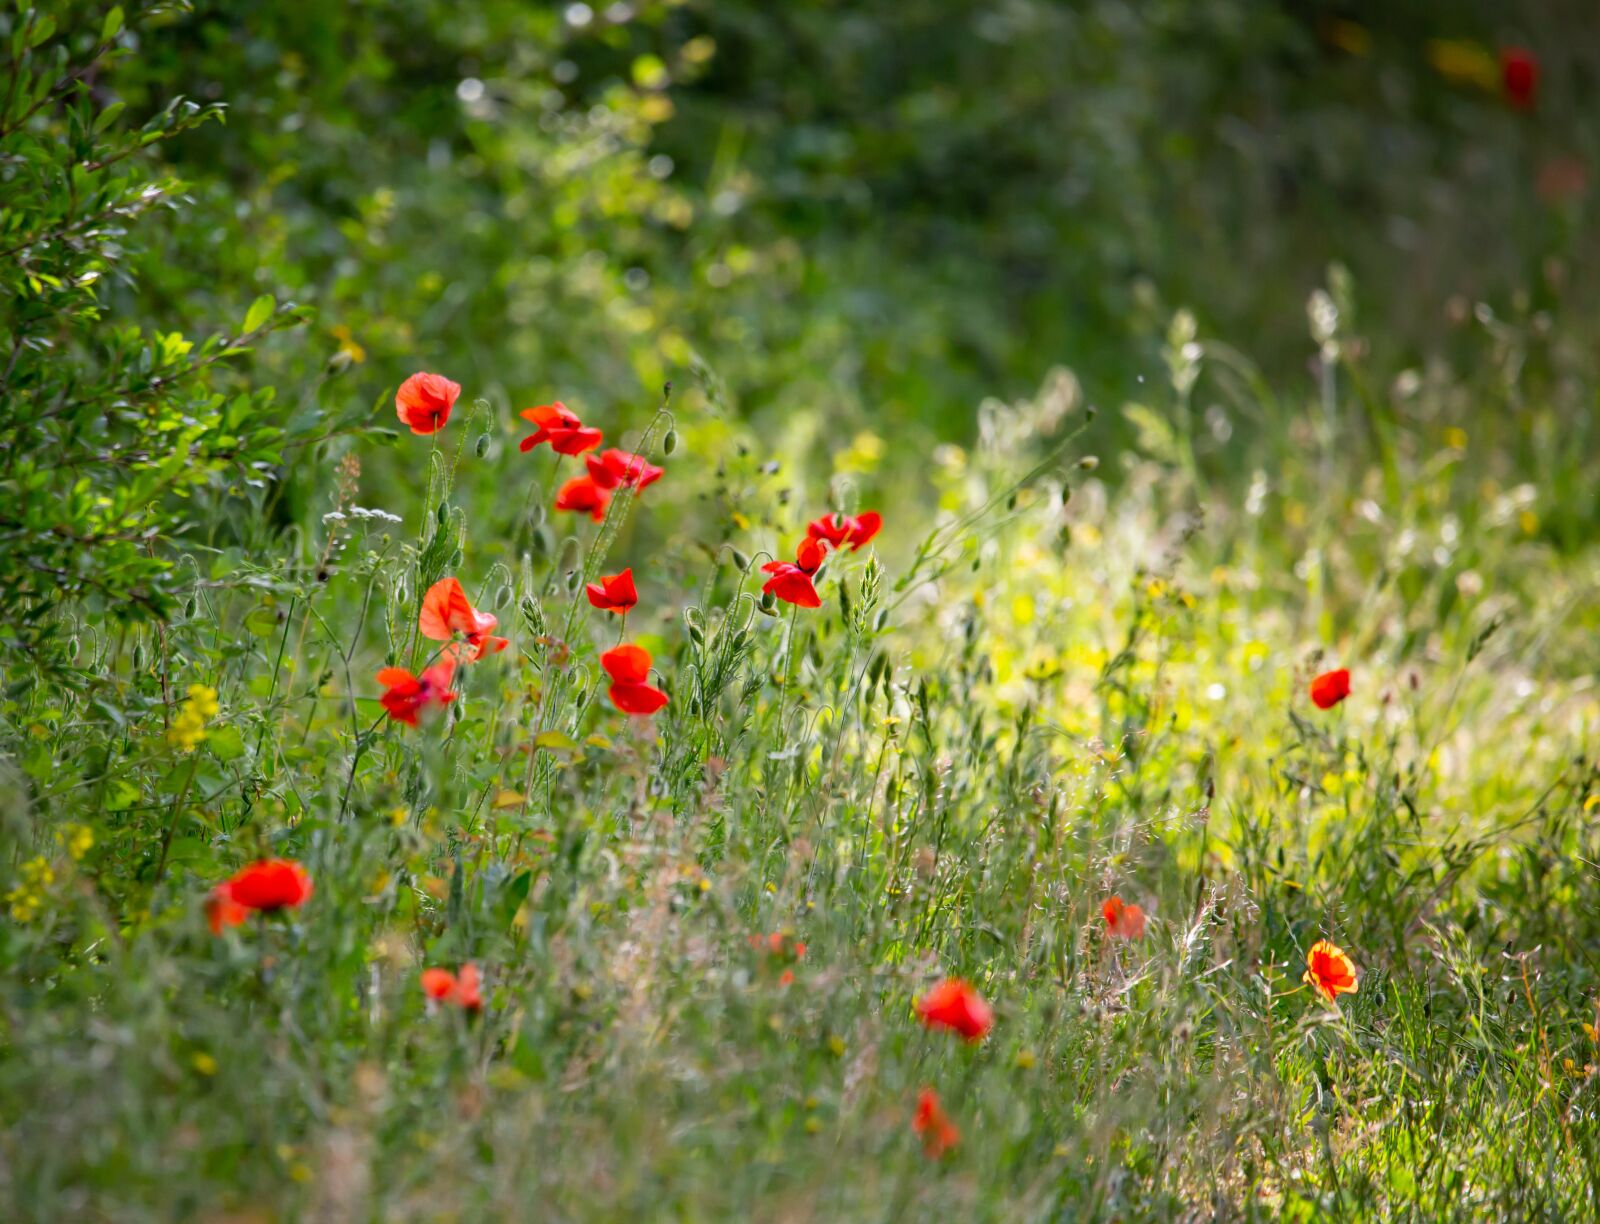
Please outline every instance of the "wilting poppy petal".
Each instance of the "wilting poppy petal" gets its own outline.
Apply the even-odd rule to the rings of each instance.
[[[614,575],[602,576],[600,582],[586,584],[586,593],[589,601],[595,608],[605,611],[625,613],[637,604],[638,599],[631,568]]]
[[[447,656],[428,668],[418,678],[403,668],[385,668],[376,675],[378,683],[386,686],[387,691],[379,698],[391,718],[414,727],[418,725],[419,715],[428,707],[446,705],[459,695],[449,688],[455,668],[455,659]]]
[[[407,378],[401,385],[396,394],[397,417],[417,435],[434,434],[446,424],[453,406],[461,391],[460,385],[440,375],[420,371]]]
[[[1307,953],[1307,969],[1302,979],[1322,994],[1329,1003],[1336,1005],[1338,994],[1356,992],[1359,987],[1354,962],[1342,949],[1326,940],[1317,940]]]
[[[1350,672],[1346,669],[1338,669],[1317,675],[1310,683],[1310,695],[1313,702],[1320,709],[1329,709],[1343,701],[1350,693]]]
[[[946,1028],[958,1033],[970,1042],[980,1041],[990,1031],[993,1021],[993,1011],[973,987],[963,979],[949,978],[938,982],[917,1004],[917,1010],[925,1025],[931,1028]]]
[[[307,872],[299,863],[284,859],[266,859],[247,865],[228,881],[229,894],[234,902],[248,909],[268,911],[301,906],[312,894],[313,885]]]
[[[960,1138],[960,1132],[944,1112],[936,1094],[931,1088],[924,1088],[920,1093],[912,1124],[913,1132],[922,1139],[925,1154],[931,1158],[940,1158],[957,1145]]]

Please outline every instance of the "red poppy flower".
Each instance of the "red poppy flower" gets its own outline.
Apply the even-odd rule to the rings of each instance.
[[[668,696],[648,683],[651,660],[650,654],[640,646],[626,643],[600,655],[601,665],[613,681],[609,690],[609,696],[618,709],[627,714],[651,715],[668,703]]]
[[[597,454],[588,455],[585,460],[590,476],[598,486],[604,489],[613,489],[620,486],[631,486],[640,491],[662,477],[664,469],[649,463],[643,456],[612,448]]]
[[[1338,994],[1357,992],[1358,985],[1354,963],[1342,949],[1326,940],[1319,940],[1312,945],[1307,955],[1307,969],[1302,979],[1323,995],[1330,1004],[1336,1005]]]
[[[449,577],[434,584],[424,595],[419,620],[419,629],[423,636],[435,641],[449,641],[459,632],[472,650],[469,661],[477,661],[488,653],[495,653],[505,649],[508,640],[491,634],[498,622],[494,615],[477,611],[468,600],[457,578]]]
[[[1113,896],[1103,904],[1102,911],[1109,936],[1133,940],[1142,938],[1145,932],[1145,914],[1141,907],[1125,903],[1117,896]]]
[[[960,1139],[960,1132],[944,1112],[934,1089],[924,1088],[920,1093],[912,1124],[913,1132],[922,1139],[925,1154],[931,1158],[940,1158],[957,1145]]]
[[[597,609],[625,614],[637,604],[638,597],[630,567],[614,575],[602,576],[600,582],[586,584],[586,591],[589,602]]]
[[[558,491],[555,502],[555,509],[587,513],[596,521],[603,521],[611,496],[610,492],[599,487],[591,477],[587,475],[570,479],[564,483]]]
[[[421,986],[427,997],[436,1001],[451,1003],[469,1011],[479,1011],[482,1005],[480,975],[476,965],[469,963],[461,967],[459,975],[442,968],[426,968],[421,975]]]
[[[1540,62],[1528,48],[1514,46],[1502,48],[1499,54],[1503,95],[1511,106],[1521,110],[1532,110],[1535,104],[1540,72]]]
[[[807,945],[802,941],[795,940],[789,933],[778,931],[763,937],[754,933],[747,938],[751,947],[758,950],[765,950],[769,957],[780,960],[799,960],[804,958]]]
[[[814,585],[813,576],[821,566],[830,545],[808,536],[799,543],[795,562],[772,561],[763,565],[762,571],[773,576],[763,585],[763,593],[771,593],[777,598],[800,607],[816,608],[822,605]]]
[[[1338,704],[1348,696],[1351,690],[1350,681],[1350,672],[1346,669],[1337,669],[1317,675],[1310,683],[1310,695],[1313,702],[1318,708],[1326,710]]]
[[[519,443],[521,451],[527,452],[539,445],[548,442],[556,453],[566,455],[577,455],[600,446],[603,439],[602,430],[584,427],[579,417],[558,400],[553,404],[537,406],[523,411],[519,414],[537,426],[536,432]]]
[[[248,918],[249,910],[233,898],[231,882],[224,881],[216,885],[208,895],[205,905],[205,909],[211,931],[214,935],[221,935],[224,928],[241,924]]]
[[[993,1017],[992,1009],[969,983],[960,978],[947,978],[937,983],[915,1006],[925,1026],[932,1028],[946,1028],[958,1033],[971,1043],[984,1039],[992,1027]]]
[[[456,664],[454,659],[446,656],[417,676],[405,669],[396,667],[386,668],[377,673],[376,682],[387,687],[380,700],[391,719],[414,727],[418,725],[420,713],[432,706],[445,706],[459,695],[449,688]]]
[[[396,395],[397,417],[417,435],[427,435],[435,433],[445,425],[461,390],[460,385],[441,375],[421,372],[412,375],[401,384]]]
[[[246,866],[225,883],[228,901],[247,910],[270,911],[301,906],[312,894],[313,886],[307,871],[299,863],[285,859],[265,859]]]
[[[825,542],[834,548],[850,547],[852,551],[858,551],[878,533],[881,527],[881,515],[876,512],[867,512],[857,516],[848,516],[835,513],[814,520],[807,525],[807,534],[809,538]]]

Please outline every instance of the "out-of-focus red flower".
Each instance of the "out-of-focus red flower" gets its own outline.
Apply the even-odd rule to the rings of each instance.
[[[1146,915],[1140,906],[1125,903],[1117,896],[1112,896],[1103,904],[1102,911],[1108,934],[1113,937],[1133,940],[1142,938],[1145,932]]]
[[[759,951],[764,951],[769,958],[781,961],[798,961],[805,957],[807,945],[802,941],[795,940],[791,934],[779,930],[764,936],[753,934],[747,938],[751,947]]]
[[[522,440],[519,445],[521,451],[527,452],[539,445],[548,442],[556,453],[566,455],[577,455],[600,446],[603,439],[602,430],[584,427],[579,417],[558,400],[554,403],[525,409],[519,414],[537,427],[534,434]]]
[[[800,607],[816,608],[821,606],[820,598],[815,588],[813,576],[821,566],[830,545],[808,536],[799,543],[795,562],[770,561],[762,566],[762,572],[772,575],[763,586],[763,592]]]
[[[847,546],[853,551],[857,551],[872,539],[881,529],[881,515],[876,512],[867,512],[857,516],[838,514],[827,515],[812,521],[807,525],[807,538],[825,542],[836,550]]]
[[[987,1035],[993,1024],[993,1011],[968,981],[957,978],[947,978],[937,983],[917,1004],[917,1011],[926,1027],[950,1029],[971,1042],[980,1041]]]
[[[1538,85],[1540,74],[1540,61],[1527,47],[1513,46],[1500,49],[1499,57],[1503,95],[1509,104],[1520,110],[1532,110],[1536,103]]]
[[[423,712],[434,706],[443,707],[457,698],[458,694],[449,688],[456,664],[454,658],[445,656],[416,676],[406,669],[396,667],[386,668],[377,673],[376,681],[387,688],[379,699],[391,719],[416,728]]]
[[[430,435],[443,428],[461,391],[460,385],[441,375],[420,371],[408,377],[398,389],[395,402],[398,419],[418,435]]]
[[[921,1138],[925,1154],[934,1159],[942,1157],[959,1143],[960,1131],[945,1113],[933,1088],[923,1088],[920,1094],[912,1123],[913,1132]]]
[[[634,644],[625,644],[601,654],[601,665],[612,680],[609,695],[615,706],[625,714],[652,715],[668,703],[668,695],[648,684],[648,678],[652,660],[649,652]]]
[[[312,895],[313,885],[308,873],[299,863],[285,859],[266,859],[249,864],[218,888],[226,888],[226,900],[247,910],[272,911],[300,906]]]
[[[1337,669],[1317,675],[1310,683],[1310,696],[1314,704],[1321,709],[1329,709],[1343,701],[1351,692],[1349,669]]]
[[[627,568],[617,574],[601,577],[600,582],[586,584],[586,594],[591,605],[600,610],[625,614],[637,604],[638,597],[631,569]]]
[[[1537,173],[1536,190],[1541,199],[1550,204],[1559,204],[1569,200],[1581,198],[1587,191],[1587,166],[1579,156],[1561,154],[1551,157],[1541,164]]]
[[[205,908],[211,932],[219,936],[225,928],[243,923],[248,916],[249,910],[233,898],[231,882],[225,881],[216,885],[207,896]]]
[[[556,493],[555,508],[561,510],[588,513],[594,521],[603,521],[611,496],[610,492],[599,487],[590,476],[585,475],[567,480]]]
[[[631,486],[640,491],[661,478],[665,469],[649,463],[643,456],[612,448],[599,453],[586,456],[585,460],[589,474],[598,487],[605,489],[614,489],[620,486]]]
[[[424,637],[438,641],[450,641],[456,633],[463,634],[471,651],[469,661],[477,661],[488,653],[495,653],[505,649],[508,640],[491,634],[498,622],[494,615],[477,611],[466,597],[458,579],[450,577],[438,581],[424,594],[418,627]]]
[[[482,1005],[480,975],[476,965],[469,963],[461,967],[458,975],[440,967],[425,969],[421,975],[421,986],[427,997],[436,1001],[449,1003],[470,1011],[479,1011]]]
[[[1357,992],[1358,984],[1354,963],[1342,949],[1326,940],[1319,940],[1312,945],[1307,954],[1307,968],[1302,979],[1319,992],[1331,1004],[1337,1005],[1338,994]]]

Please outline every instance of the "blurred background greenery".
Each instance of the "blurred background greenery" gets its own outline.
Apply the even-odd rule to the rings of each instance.
[[[342,353],[353,366],[319,395],[378,404],[412,368],[439,368],[505,409],[562,396],[583,408],[654,404],[661,383],[714,388],[721,411],[759,425],[775,452],[918,467],[932,439],[966,440],[979,399],[1030,394],[1056,364],[1074,369],[1090,400],[1113,409],[1158,375],[1169,316],[1182,305],[1197,312],[1200,334],[1226,337],[1273,377],[1308,382],[1304,302],[1335,260],[1350,268],[1364,339],[1390,368],[1467,358],[1475,305],[1537,333],[1530,374],[1564,341],[1589,360],[1597,287],[1592,173],[1600,131],[1600,45],[1585,1],[1349,4],[1095,0],[863,5],[811,0],[627,0],[609,5],[383,1],[356,5],[206,3],[143,23],[139,51],[107,74],[103,87],[151,112],[176,92],[228,106],[226,126],[206,125],[163,147],[195,198],[193,223],[174,228],[125,291],[164,325],[197,330],[266,292],[319,308],[314,344],[286,335],[263,355],[258,378],[303,388],[321,362]],[[1535,51],[1541,75],[1531,108],[1506,97],[1497,59],[1511,45]],[[1218,476],[1243,469],[1248,439],[1221,425],[1199,438],[1200,462]]]

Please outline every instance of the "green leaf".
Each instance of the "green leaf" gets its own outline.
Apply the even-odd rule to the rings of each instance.
[[[244,747],[242,738],[237,728],[232,726],[222,726],[210,730],[206,741],[213,755],[220,760],[225,762],[235,760],[244,753]]]
[[[101,132],[114,123],[124,110],[126,105],[124,101],[118,100],[107,105],[94,122],[92,130],[96,133]]]
[[[103,23],[100,38],[101,43],[108,43],[121,31],[124,21],[124,13],[121,6],[115,6],[107,14]]]
[[[30,47],[36,47],[52,36],[56,28],[56,19],[50,15],[45,15],[38,20],[29,31],[28,42]]]
[[[252,303],[244,319],[242,331],[246,333],[254,332],[266,323],[272,316],[276,308],[275,298],[270,294],[262,294]]]

